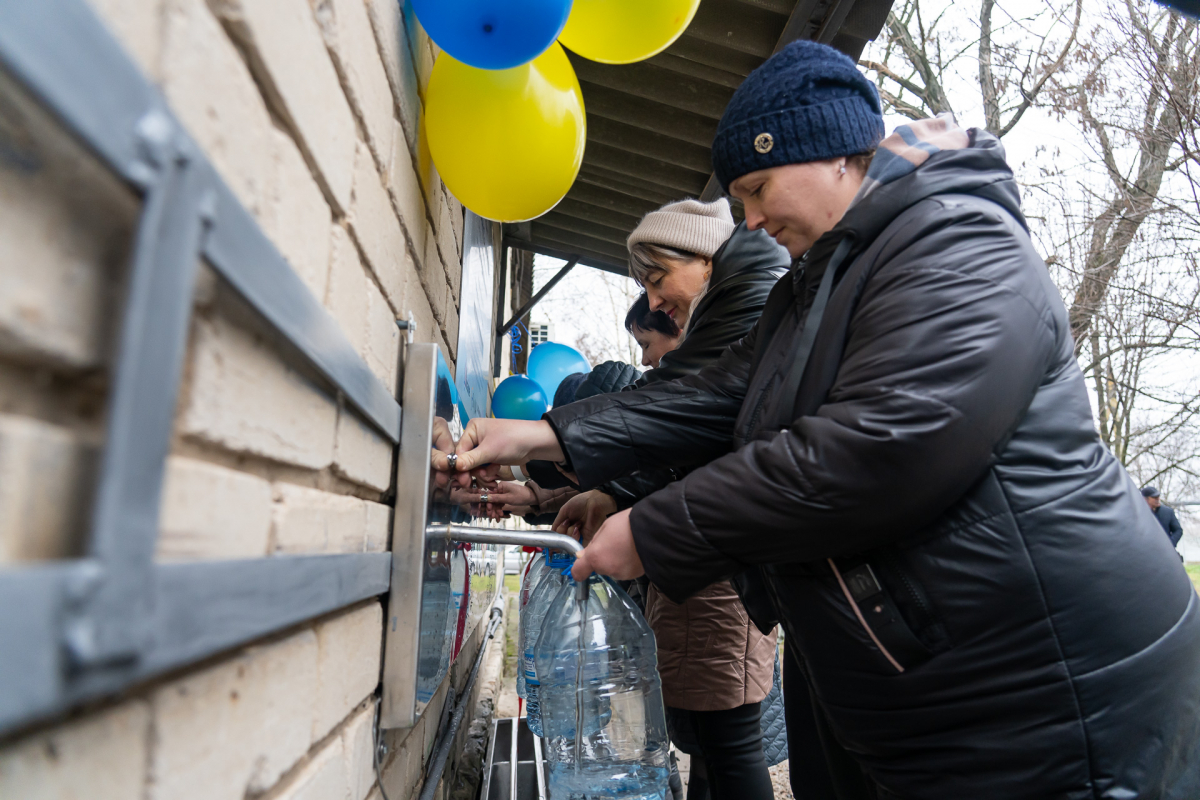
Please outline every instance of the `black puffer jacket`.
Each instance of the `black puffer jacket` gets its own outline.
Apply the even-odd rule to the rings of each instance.
[[[1200,798],[1200,618],[1196,594],[1130,478],[1097,438],[1062,303],[1023,227],[1016,188],[997,139],[974,131],[970,148],[934,155],[914,173],[874,190],[813,248],[799,270],[778,284],[756,329],[714,366],[691,377],[573,404],[548,415],[584,487],[646,465],[706,459],[712,462],[634,506],[630,523],[649,579],[677,600],[753,565],[763,572],[789,636],[839,740],[862,764],[884,798]],[[827,267],[839,278],[822,313],[820,287]],[[805,343],[804,321],[820,320]]]
[[[628,363],[617,361],[606,361],[595,366],[579,385],[569,403],[597,395],[621,390],[640,378],[642,373]]]

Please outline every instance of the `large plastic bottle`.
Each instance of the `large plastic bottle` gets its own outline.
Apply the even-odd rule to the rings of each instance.
[[[547,558],[545,575],[533,590],[526,604],[524,617],[525,625],[521,639],[522,667],[525,680],[525,698],[527,725],[535,736],[542,736],[542,725],[539,682],[534,663],[535,650],[546,614],[550,609],[550,605],[558,591],[568,580],[560,571],[570,566],[572,559],[560,553],[552,552]]]
[[[587,600],[583,603],[573,582],[558,590],[542,626],[535,662],[538,676],[545,752],[550,763],[549,784],[551,800],[663,800],[668,792],[668,741],[654,635],[631,599],[609,579],[594,576],[588,581]]]
[[[518,632],[516,641],[520,643],[524,641],[525,609],[529,598],[533,590],[550,570],[544,552],[538,552],[532,560],[525,572],[518,595]],[[526,698],[525,674],[523,666],[517,670],[517,692],[520,698]]]

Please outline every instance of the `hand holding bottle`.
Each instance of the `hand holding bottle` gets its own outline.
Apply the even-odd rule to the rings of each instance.
[[[590,543],[577,557],[572,570],[572,577],[578,581],[583,581],[593,572],[619,580],[629,580],[641,576],[645,571],[635,545],[629,521],[631,510],[627,509],[611,516],[603,523]]]

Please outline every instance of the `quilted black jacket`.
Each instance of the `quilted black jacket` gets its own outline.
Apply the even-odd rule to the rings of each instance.
[[[1196,593],[1129,476],[1097,439],[1063,304],[1023,227],[1016,187],[998,139],[974,130],[970,148],[933,154],[917,171],[871,192],[777,285],[754,332],[697,375],[555,409],[548,416],[584,488],[647,465],[702,460],[711,462],[634,506],[630,524],[649,578],[675,600],[752,566],[759,569],[838,740],[863,766],[883,798],[1200,798],[1200,615]]]

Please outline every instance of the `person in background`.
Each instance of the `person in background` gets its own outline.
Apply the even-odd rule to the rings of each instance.
[[[1161,494],[1156,487],[1148,485],[1141,490],[1142,494],[1156,519],[1167,535],[1173,547],[1177,548],[1183,534],[1181,525],[1173,509],[1161,502]]]
[[[641,366],[658,369],[663,355],[676,349],[682,341],[683,333],[671,317],[662,311],[651,310],[647,294],[643,292],[629,309],[625,319],[626,330],[631,334],[641,349]]]

